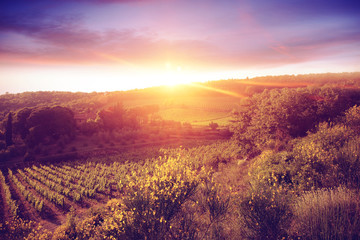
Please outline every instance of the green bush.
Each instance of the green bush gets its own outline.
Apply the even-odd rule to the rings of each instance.
[[[360,106],[354,105],[356,106],[354,106],[350,108],[345,112],[345,116],[341,119],[343,123],[350,127],[359,133],[360,129]]]
[[[360,201],[359,194],[343,187],[340,187],[336,189],[323,189],[306,193],[298,198],[293,208],[294,220],[289,232],[289,233],[293,238],[308,239],[360,239]]]
[[[273,179],[265,179],[262,183],[252,187],[248,192],[247,195],[242,198],[239,203],[239,231],[242,238],[247,239],[261,240],[268,239],[281,239],[287,237],[287,232],[292,214],[291,213],[290,200],[291,200],[286,190],[281,187],[278,187],[276,184],[270,185]]]
[[[284,186],[290,186],[299,193],[305,190],[315,190],[321,188],[335,187],[343,184],[350,185],[354,187],[359,186],[360,178],[360,174],[356,170],[360,165],[359,153],[360,147],[360,137],[356,137],[353,131],[347,127],[339,124],[332,126],[328,124],[321,124],[316,133],[311,133],[306,137],[292,141],[292,150],[278,152],[269,150],[264,152],[259,156],[253,162],[250,168],[250,174],[255,177],[252,181],[256,183],[257,179],[268,178],[273,174],[277,177],[277,184],[281,184]]]
[[[127,194],[122,200],[112,200],[108,203],[107,208],[109,212],[109,217],[104,220],[103,229],[103,233],[107,238],[124,239],[172,239],[172,235],[176,233],[175,225],[179,224],[178,214],[182,211],[182,207],[194,194],[199,183],[198,176],[187,167],[181,159],[168,157],[158,161],[154,168],[146,168],[142,169],[130,179],[127,184],[128,189]],[[172,224],[176,222],[174,226]]]
[[[340,174],[339,175],[339,180],[343,184],[348,186],[352,188],[359,188],[360,184],[360,170],[359,172],[360,166],[360,136],[349,139],[345,145],[339,150],[338,157],[335,161],[339,169]]]

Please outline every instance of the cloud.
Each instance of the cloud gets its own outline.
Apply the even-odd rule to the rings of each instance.
[[[0,16],[0,32],[14,32],[56,44],[70,44],[74,45],[86,42],[90,42],[98,38],[96,32],[84,29],[79,26],[80,17],[76,15],[66,15],[54,17],[38,13],[26,14],[19,16],[15,15],[11,16]]]
[[[337,17],[345,17],[350,18],[355,21],[359,22],[360,18],[359,12],[360,6],[360,1],[345,0],[341,1],[335,0],[319,0],[315,1],[311,0],[280,1],[276,0],[270,0],[266,1],[260,0],[245,0],[248,6],[250,6],[251,12],[253,14],[263,23],[268,25],[277,24],[296,23],[300,21],[318,20],[324,18],[331,16],[332,18]]]
[[[224,30],[215,27],[202,33],[211,37],[202,37],[198,34],[189,34],[185,37],[175,37],[170,40],[159,32],[155,25],[149,26],[146,31],[142,28],[112,29],[93,29],[89,26],[85,27],[83,14],[63,14],[51,15],[45,12],[34,11],[30,13],[16,14],[0,14],[0,58],[1,62],[12,61],[34,62],[44,64],[117,64],[158,66],[168,61],[191,64],[198,67],[218,69],[231,69],[251,67],[266,67],[283,65],[317,59],[331,55],[330,49],[336,46],[344,46],[339,51],[349,51],[347,45],[359,41],[359,32],[356,27],[343,22],[335,27],[325,27],[320,23],[314,27],[305,24],[291,25],[277,25],[271,26],[267,23],[262,22],[262,18],[251,9],[252,5],[248,3],[243,10],[239,10],[240,23],[235,23],[228,28],[224,37]],[[24,36],[17,41],[5,36],[10,34],[15,34]],[[116,2],[111,0],[77,0],[84,2]],[[177,27],[185,30],[187,26],[176,25]],[[269,4],[263,8],[276,8]],[[129,1],[115,1],[124,3]],[[294,9],[290,5],[287,9]],[[207,24],[199,22],[195,24]]]
[[[24,47],[29,43],[25,39],[22,46],[17,41],[14,45],[10,39],[5,45],[5,39],[0,38],[0,42],[4,47],[0,48],[0,55],[8,57],[11,55],[28,58],[27,57],[45,61],[73,62],[100,63],[104,60],[107,64],[112,59],[100,57],[105,55],[118,57],[143,64],[156,60],[176,59],[185,61],[191,58],[198,58],[211,50],[212,46],[207,43],[192,39],[188,40],[170,41],[159,38],[156,34],[146,31],[140,31],[132,29],[116,30],[116,29],[100,31],[91,30],[80,26],[81,18],[76,16],[51,17],[41,14],[36,15],[10,16],[2,16],[0,19],[0,35],[4,35],[7,33],[14,33],[26,36],[37,42],[41,42],[40,46],[32,48]]]

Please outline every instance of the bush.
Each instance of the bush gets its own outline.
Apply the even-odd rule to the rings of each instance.
[[[286,191],[280,186],[279,188],[276,184],[270,185],[269,183],[273,182],[273,179],[264,179],[264,181],[260,184],[251,188],[246,196],[241,199],[239,205],[239,231],[241,236],[246,239],[257,239],[261,240],[266,239],[281,239],[287,237],[287,230],[291,216],[290,198]]]
[[[294,155],[294,160],[293,164],[296,165],[294,176],[294,183],[298,184],[300,189],[306,190],[322,188],[336,187],[344,183],[345,179],[344,173],[339,165],[340,164],[345,164],[348,160],[341,157],[340,149],[343,149],[354,136],[354,132],[346,126],[340,125],[331,126],[327,124],[321,124],[317,132],[309,135],[296,144],[293,151]]]
[[[340,187],[336,189],[323,189],[306,193],[300,197],[298,199],[294,205],[293,214],[294,212],[294,220],[293,225],[289,232],[294,238],[313,239],[360,239],[360,201],[359,194],[343,187]]]
[[[143,177],[138,176],[134,179],[131,179],[127,185],[129,188],[127,196],[122,200],[111,200],[107,206],[110,213],[108,218],[105,220],[103,225],[104,235],[109,238],[122,239],[171,239],[170,235],[175,235],[172,223],[176,220],[177,215],[181,212],[183,206],[195,192],[199,181],[197,176],[177,158],[168,158],[163,162],[159,162],[152,171],[151,175],[147,173],[148,169],[142,170],[147,172]]]
[[[208,126],[213,130],[215,130],[220,126],[216,123],[212,122],[208,124],[210,125]]]
[[[360,106],[354,105],[356,106],[354,106],[350,108],[345,112],[345,116],[343,117],[342,122],[359,133],[360,131]]]
[[[341,183],[353,188],[359,188],[360,184],[360,170],[359,172],[360,166],[360,136],[356,137],[348,140],[340,150],[337,158],[335,161],[339,169],[340,174],[339,175],[339,180]]]
[[[20,218],[16,218],[10,222],[6,222],[2,227],[0,223],[0,235],[1,239],[39,239],[46,240],[50,239],[51,234],[48,230],[44,229],[41,225],[33,221],[30,221],[24,220]]]
[[[317,133],[311,133],[306,137],[292,141],[292,148],[287,151],[275,152],[277,151],[264,151],[253,163],[250,169],[251,175],[267,178],[273,173],[277,178],[277,184],[281,184],[285,186],[291,185],[293,189],[299,192],[324,188],[335,187],[344,184],[354,186],[359,186],[360,178],[360,174],[356,170],[360,165],[360,161],[358,153],[360,148],[360,138],[354,136],[354,132],[346,126],[340,125],[330,126],[327,124],[321,124]]]
[[[226,239],[226,234],[224,230],[225,229],[224,224],[225,221],[230,208],[230,197],[219,184],[217,184],[212,180],[206,180],[200,185],[198,193],[196,198],[202,211],[206,214],[200,217],[204,222],[203,226],[199,226],[198,228],[206,228],[201,230],[202,236],[200,239],[207,237],[206,239]]]

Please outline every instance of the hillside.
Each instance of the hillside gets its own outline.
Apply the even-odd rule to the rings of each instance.
[[[10,102],[11,113],[4,111],[0,156],[0,218],[0,237],[10,239],[360,239],[360,172],[360,105],[359,73],[342,73],[258,78],[246,80],[228,80],[176,87],[161,87],[123,92],[95,93],[26,93],[1,96],[3,103]],[[82,119],[76,118],[77,114],[85,115]]]
[[[54,92],[29,92],[14,94],[5,94],[0,96],[0,112],[15,111],[20,108],[27,107],[32,107],[42,105],[49,105],[60,104],[71,107],[75,109],[88,108],[93,108],[97,109],[115,102],[122,102],[129,107],[147,104],[162,104],[166,105],[166,101],[177,100],[181,103],[181,98],[204,97],[221,97],[228,96],[238,98],[249,96],[257,92],[261,92],[266,89],[286,87],[323,86],[321,85],[334,84],[340,87],[358,87],[360,79],[360,72],[354,73],[334,73],[318,74],[296,75],[270,76],[247,79],[235,79],[215,81],[187,85],[155,87],[150,88],[125,91],[119,91],[100,93],[94,92],[90,93]]]
[[[127,108],[139,107],[149,105],[157,105],[159,108],[159,115],[165,119],[196,124],[206,125],[213,120],[220,119],[221,124],[226,124],[228,119],[227,116],[237,105],[241,99],[251,96],[256,93],[260,93],[265,89],[269,89],[286,87],[291,88],[310,86],[314,87],[318,86],[331,85],[341,88],[358,88],[360,85],[360,72],[355,73],[336,73],[297,75],[271,76],[253,78],[251,79],[236,79],[215,81],[204,83],[198,83],[185,85],[156,87],[126,91],[81,93],[63,92],[29,92],[14,94],[6,94],[0,96],[0,115],[3,119],[10,110],[14,112],[25,107],[39,107],[59,105],[69,107],[75,113],[90,113],[95,114],[102,109],[108,108],[118,103],[122,103]],[[195,119],[191,120],[194,112],[197,112]]]

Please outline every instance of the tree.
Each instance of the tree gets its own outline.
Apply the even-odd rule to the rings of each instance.
[[[247,155],[255,149],[257,153],[266,148],[272,148],[281,149],[289,140],[293,138],[306,136],[307,132],[314,129],[321,122],[334,118],[348,107],[352,93],[348,91],[324,87],[322,88],[305,88],[289,89],[285,88],[281,89],[266,90],[260,94],[256,94],[245,100],[243,102],[234,116],[232,128],[234,132],[234,137],[244,149]]]
[[[123,106],[122,103],[120,103],[106,110],[101,110],[98,114],[102,122],[104,128],[108,130],[120,129],[124,127],[124,122],[126,111]]]
[[[27,120],[27,126],[29,130],[29,133],[27,137],[27,143],[30,145],[35,145],[42,142],[50,142],[54,140],[58,140],[61,136],[66,135],[72,138],[75,134],[76,125],[73,112],[69,108],[58,106],[50,107],[43,108],[33,111],[30,115]]]
[[[29,133],[29,129],[27,125],[27,119],[30,115],[32,111],[32,109],[30,108],[23,108],[16,112],[15,116],[14,117],[14,133],[20,135],[23,140],[26,138]]]
[[[80,131],[84,134],[89,136],[93,135],[97,130],[98,132],[99,127],[99,123],[96,121],[89,119],[88,120],[80,125]]]
[[[5,135],[5,139],[6,145],[7,147],[13,145],[12,133],[13,131],[12,117],[12,113],[10,112],[9,112],[6,126]]]
[[[209,126],[212,130],[216,130],[217,129],[219,125],[216,123],[213,122],[209,123]]]

